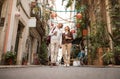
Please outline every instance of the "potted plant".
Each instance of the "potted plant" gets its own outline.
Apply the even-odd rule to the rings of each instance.
[[[22,65],[27,65],[28,59],[27,55],[26,57],[25,55],[22,60]]]
[[[88,30],[87,29],[83,29],[82,33],[84,37],[85,36],[86,36],[88,32]]]
[[[15,64],[16,60],[16,54],[14,52],[10,51],[8,51],[5,55],[5,64],[7,65],[11,65]]]
[[[97,62],[97,66],[99,63],[99,65],[103,65],[103,60],[102,62],[101,55],[102,57],[107,48],[109,48],[109,37],[107,36],[109,36],[106,29],[106,24],[102,21],[100,22],[99,22],[91,24],[91,29],[92,29],[90,33],[90,35],[88,35],[88,37],[90,41],[90,46],[91,44],[90,48],[91,52],[94,52],[92,53],[94,54],[90,53],[91,59],[96,61],[97,59],[98,64]],[[93,57],[95,58],[92,58]]]
[[[38,60],[37,58],[37,62],[40,62],[40,64],[46,65],[47,63],[47,59],[48,61],[47,56],[47,49],[46,51],[47,47],[46,42],[44,40],[41,45],[39,52],[38,50],[38,55],[39,61]]]
[[[116,46],[115,48],[114,46],[114,50],[115,56],[114,54],[115,59],[115,63],[116,65],[120,65],[120,46]]]
[[[77,23],[76,26],[78,28],[82,27],[81,26],[80,23]]]
[[[105,55],[104,53],[102,57],[104,65],[111,65],[115,63],[114,58],[114,53],[110,51],[108,52],[105,53]]]

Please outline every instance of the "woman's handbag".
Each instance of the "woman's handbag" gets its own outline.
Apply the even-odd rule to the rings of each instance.
[[[47,43],[48,45],[51,41],[51,37],[52,36],[48,35],[46,41],[47,39]],[[56,27],[54,27],[52,31],[53,34],[53,30],[54,31]]]
[[[51,36],[49,36],[51,35],[47,36],[47,43],[49,44],[51,40]]]

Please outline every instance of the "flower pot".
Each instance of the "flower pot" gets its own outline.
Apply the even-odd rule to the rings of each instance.
[[[80,13],[79,12],[76,16],[77,19],[82,19],[82,14]]]
[[[82,34],[84,36],[86,36],[88,34],[88,30],[87,29],[83,29]]]
[[[13,60],[12,59],[8,59],[8,64],[11,65],[13,64]]]
[[[77,26],[75,27],[80,28],[80,24],[79,23],[75,25]]]
[[[102,57],[103,53],[103,48],[99,47],[101,48],[98,48],[98,62],[99,60],[98,64],[100,65],[103,65],[103,61],[101,57]]]
[[[24,61],[23,65],[27,65],[27,61]]]
[[[57,18],[57,14],[54,12],[52,12],[51,17],[53,20],[56,16]]]
[[[75,33],[75,30],[71,30],[71,33]]]

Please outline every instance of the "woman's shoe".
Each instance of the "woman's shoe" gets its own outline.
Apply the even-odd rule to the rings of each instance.
[[[68,67],[71,65],[67,64],[67,68]]]
[[[66,64],[62,65],[65,67],[68,65]]]

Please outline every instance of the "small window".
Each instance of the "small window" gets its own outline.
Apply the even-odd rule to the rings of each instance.
[[[5,18],[0,18],[0,27],[4,26],[4,24]]]
[[[3,16],[1,15],[2,13],[2,9],[4,8],[3,4],[5,3],[5,0],[4,0],[0,1],[0,28],[1,27],[3,27],[4,26],[5,16]]]

